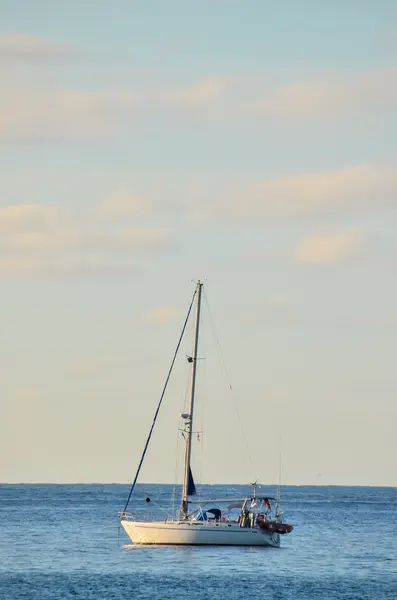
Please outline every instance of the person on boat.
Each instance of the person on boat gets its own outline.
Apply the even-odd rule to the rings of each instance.
[[[267,520],[267,517],[265,513],[258,513],[256,520],[256,525],[260,526],[259,527],[264,524]]]
[[[266,521],[267,519],[267,515],[264,513],[258,513],[257,517],[257,521],[260,520]]]
[[[249,527],[250,525],[249,515],[249,511],[245,508],[241,511],[240,518],[240,526],[243,527]]]
[[[268,498],[265,498],[264,501],[265,510],[265,514],[267,519],[271,519],[272,517],[272,509],[269,501]]]
[[[214,520],[217,522],[221,521],[222,519],[222,514],[220,509],[216,508],[212,508],[207,510],[207,512],[210,513],[211,517],[210,515],[209,520]]]

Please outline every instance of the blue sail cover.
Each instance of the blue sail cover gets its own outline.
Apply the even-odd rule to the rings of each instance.
[[[189,466],[188,483],[187,495],[191,496],[192,495],[196,495],[196,489],[192,473],[190,468]]]

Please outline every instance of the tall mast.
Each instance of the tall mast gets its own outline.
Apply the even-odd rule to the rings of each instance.
[[[190,359],[192,367],[189,414],[183,415],[186,423],[186,440],[185,465],[182,500],[182,517],[187,519],[188,511],[188,494],[190,470],[191,450],[194,405],[195,393],[196,375],[197,357],[199,333],[201,303],[202,283],[198,280],[196,290],[197,297],[196,312],[196,318],[194,339],[193,348],[193,353]]]

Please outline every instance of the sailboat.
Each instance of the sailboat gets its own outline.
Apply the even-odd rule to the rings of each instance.
[[[195,545],[269,546],[274,547],[280,546],[280,536],[291,532],[294,527],[283,522],[282,515],[280,511],[279,494],[274,497],[257,493],[257,482],[253,484],[253,491],[243,498],[199,499],[195,501],[196,490],[191,468],[192,438],[193,429],[200,318],[203,283],[198,280],[194,293],[163,390],[124,510],[119,513],[120,523],[133,543],[138,544]],[[191,379],[189,411],[181,415],[184,425],[183,433],[186,445],[185,450],[182,495],[180,508],[175,518],[158,521],[137,521],[133,513],[127,511],[130,499],[138,478],[180,345],[194,304],[196,309],[193,348],[192,356],[187,358],[191,366]]]

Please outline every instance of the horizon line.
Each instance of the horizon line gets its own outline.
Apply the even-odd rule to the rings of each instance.
[[[13,482],[7,481],[0,481],[0,485],[72,485],[99,485],[108,486],[112,485],[127,486],[131,485],[131,482],[109,482],[93,481],[89,482],[79,481],[70,481],[66,482],[60,481],[17,481]],[[258,487],[277,487],[281,488],[292,487],[359,487],[396,488],[397,485],[387,484],[340,484],[318,483],[286,484],[264,483],[262,484],[258,484]],[[241,486],[250,487],[250,483],[232,483],[201,483],[196,485],[203,486]],[[174,484],[175,483],[142,482],[138,485],[153,485],[182,486],[182,483]]]

